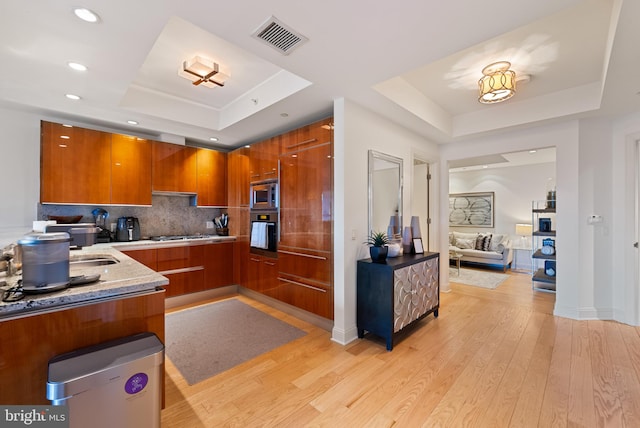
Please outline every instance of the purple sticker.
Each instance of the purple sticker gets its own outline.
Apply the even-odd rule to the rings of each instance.
[[[148,382],[148,378],[147,374],[143,373],[137,373],[129,378],[125,384],[125,391],[129,394],[135,394],[141,392],[146,386]]]

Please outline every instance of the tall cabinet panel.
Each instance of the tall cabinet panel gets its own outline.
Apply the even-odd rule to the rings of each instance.
[[[131,136],[118,134],[112,134],[111,145],[111,203],[118,205],[152,205],[151,192],[151,141]]]
[[[310,125],[281,137],[282,153],[280,157],[280,240],[278,248],[279,268],[278,278],[279,282],[278,298],[281,300],[329,319],[333,319],[332,248],[333,204],[333,150],[331,120],[327,119]]]
[[[227,158],[225,153],[207,149],[197,148],[197,206],[227,206],[227,186],[226,182],[227,172]]]
[[[108,133],[41,121],[41,195],[40,199],[42,203],[67,203],[110,204],[111,180],[111,134]]]
[[[153,142],[152,149],[152,185],[153,191],[166,192],[196,193],[197,189],[197,176],[196,178],[197,166],[196,158],[197,148],[161,142]]]

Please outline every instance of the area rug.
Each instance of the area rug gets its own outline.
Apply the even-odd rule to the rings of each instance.
[[[491,289],[495,289],[505,280],[509,277],[509,275],[500,273],[461,268],[460,273],[458,277],[457,268],[449,268],[449,281],[451,282]]]
[[[230,299],[168,314],[165,320],[165,345],[166,355],[178,369],[187,382],[192,385],[215,375],[305,335],[306,332],[275,318],[236,299]]]

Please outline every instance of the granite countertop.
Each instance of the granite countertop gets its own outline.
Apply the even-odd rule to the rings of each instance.
[[[121,252],[126,250],[145,249],[218,243],[223,242],[235,241],[235,236],[212,236],[214,237],[179,240],[161,241],[144,240],[127,242],[114,242],[97,244],[79,249],[71,250],[70,261],[91,257],[115,258],[119,263],[96,266],[82,266],[78,264],[70,263],[70,276],[100,274],[100,278],[98,282],[71,287],[58,291],[40,294],[26,294],[23,299],[15,302],[0,302],[0,320],[29,315],[34,315],[40,312],[93,303],[134,294],[154,291],[159,286],[167,285],[169,281],[163,276]],[[4,281],[6,285],[0,287],[0,296],[9,288],[16,285],[21,276],[19,271],[18,274],[8,277],[4,273],[0,273],[0,284]]]

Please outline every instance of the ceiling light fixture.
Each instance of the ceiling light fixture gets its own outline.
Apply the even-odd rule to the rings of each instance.
[[[70,68],[77,71],[86,71],[87,69],[88,68],[84,65],[79,63],[73,62],[69,62],[67,63]]]
[[[183,62],[182,67],[178,72],[178,75],[192,81],[194,86],[202,85],[211,88],[218,86],[222,87],[230,76],[228,74],[221,72],[219,64],[211,60],[200,56],[196,56],[188,60]]]
[[[482,70],[484,76],[478,81],[479,87],[479,96],[478,101],[481,103],[490,104],[504,101],[510,98],[515,94],[516,88],[516,75],[514,71],[509,69],[511,63],[507,61],[501,61],[490,64]]]
[[[127,120],[127,123],[131,125],[138,125],[138,122],[134,120]]]
[[[80,96],[73,94],[67,94],[65,95],[68,99],[73,100],[80,100],[81,98]]]
[[[98,22],[99,18],[97,14],[90,10],[85,8],[75,8],[74,10],[74,14],[79,18],[86,22],[93,23],[94,23]]]
[[[216,137],[210,137],[209,140],[215,142],[219,141],[220,140]]]

